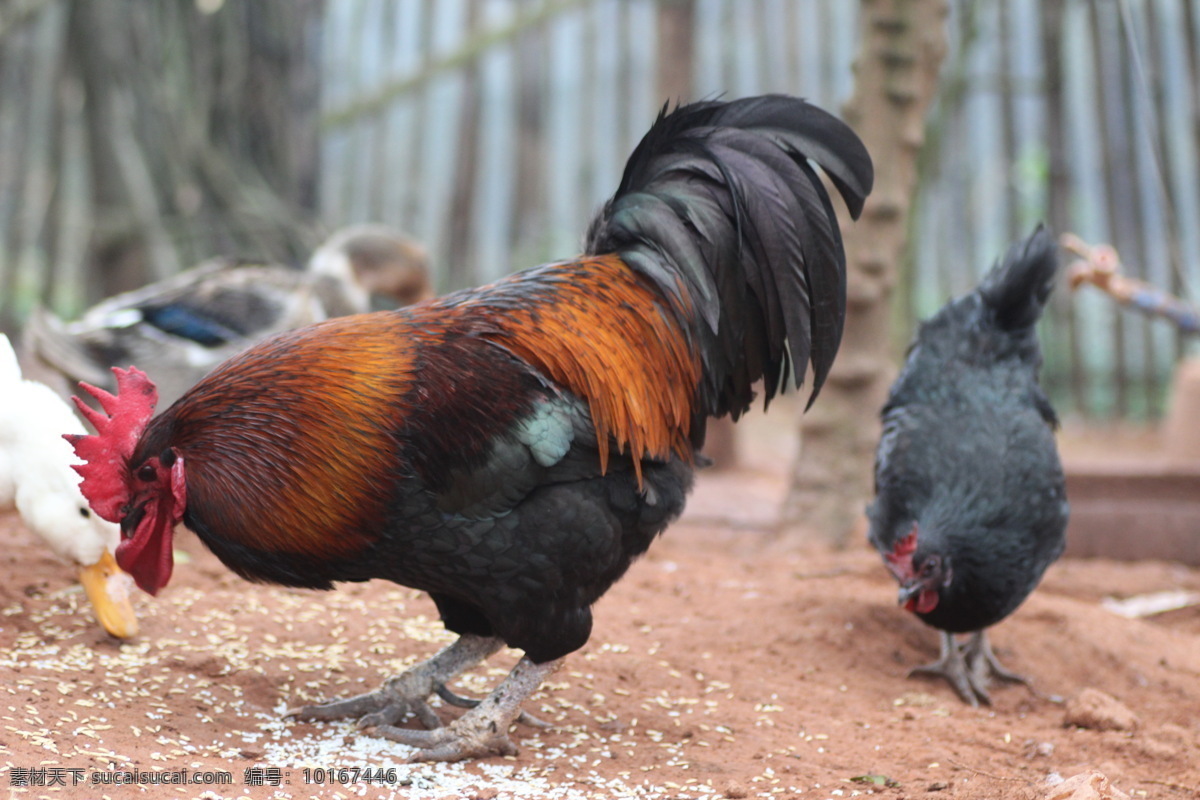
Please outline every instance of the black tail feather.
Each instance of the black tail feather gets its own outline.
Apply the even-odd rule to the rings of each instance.
[[[835,117],[794,97],[769,95],[728,102],[706,101],[663,112],[631,156],[617,192],[593,222],[586,241],[589,254],[617,253],[633,269],[656,284],[694,336],[706,369],[700,400],[706,414],[742,413],[749,405],[754,381],[764,377],[767,401],[789,379],[798,387],[811,360],[814,376],[812,398],[818,394],[840,344],[845,312],[846,274],[842,241],[832,203],[810,160],[819,165],[842,195],[853,218],[858,216],[874,179],[870,157],[854,132]]]
[[[1039,319],[1053,287],[1058,268],[1057,245],[1054,238],[1044,226],[1039,225],[1027,239],[1012,244],[1005,254],[981,281],[978,291],[985,305],[991,310],[993,323],[1002,330],[1016,331],[1033,327]]]

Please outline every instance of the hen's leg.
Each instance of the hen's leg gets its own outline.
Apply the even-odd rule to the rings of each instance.
[[[980,703],[990,704],[986,677],[979,677],[969,666],[962,650],[951,633],[941,631],[941,655],[936,662],[911,669],[908,675],[931,675],[943,678],[951,685],[962,700],[972,706],[977,708]]]
[[[987,639],[985,630],[974,632],[964,649],[964,655],[971,672],[985,683],[992,677],[1005,681],[1023,684],[1030,687],[1030,681],[1024,676],[1010,671],[1000,664]]]
[[[409,716],[415,716],[428,728],[441,727],[441,721],[427,703],[427,699],[448,681],[501,649],[503,641],[497,638],[465,634],[427,660],[412,667],[385,682],[378,690],[346,699],[289,710],[285,715],[304,721],[339,719],[358,716],[360,728],[379,726],[391,726]]]
[[[562,659],[536,664],[524,656],[494,691],[456,720],[445,727],[423,731],[396,727],[390,724],[379,724],[375,729],[376,733],[389,739],[421,749],[411,760],[418,761],[454,761],[476,757],[516,754],[517,750],[508,735],[508,729],[522,716],[521,705],[562,663]]]

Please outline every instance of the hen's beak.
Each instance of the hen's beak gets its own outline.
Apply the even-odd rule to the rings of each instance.
[[[138,624],[130,598],[131,578],[120,569],[111,553],[106,548],[101,557],[95,564],[81,568],[80,579],[98,620],[108,633],[119,638],[130,638],[138,633]]]
[[[910,584],[900,586],[898,593],[898,604],[904,606],[910,601],[915,599],[922,590],[922,584],[915,582]]]

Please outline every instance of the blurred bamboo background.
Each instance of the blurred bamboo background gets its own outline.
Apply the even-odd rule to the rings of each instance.
[[[576,251],[588,218],[617,184],[624,159],[665,100],[791,92],[833,109],[851,93],[857,4],[838,0],[168,0],[6,0],[0,3],[0,328],[14,333],[37,302],[69,317],[101,297],[222,254],[299,263],[329,229],[372,219],[404,229],[426,243],[441,291],[475,283]],[[1132,274],[1192,301],[1200,288],[1200,189],[1200,11],[1191,0],[952,0],[950,43],[925,151],[909,250],[896,296],[896,344],[902,347],[917,319],[968,288],[1008,243],[1039,221],[1117,246]],[[1188,343],[1172,326],[1123,313],[1096,292],[1070,295],[1059,292],[1046,331],[1047,383],[1063,411],[1098,417],[1150,419],[1160,415],[1171,370]]]

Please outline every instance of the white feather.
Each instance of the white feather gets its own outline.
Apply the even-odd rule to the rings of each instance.
[[[119,531],[116,525],[101,519],[90,510],[78,488],[80,477],[70,466],[79,462],[70,445],[61,437],[66,433],[86,433],[82,423],[63,399],[47,386],[23,379],[15,353],[7,337],[0,333],[0,511],[16,510],[27,528],[43,539],[52,551],[60,557],[80,565],[90,565],[99,560],[104,549],[114,550],[119,540]]]

